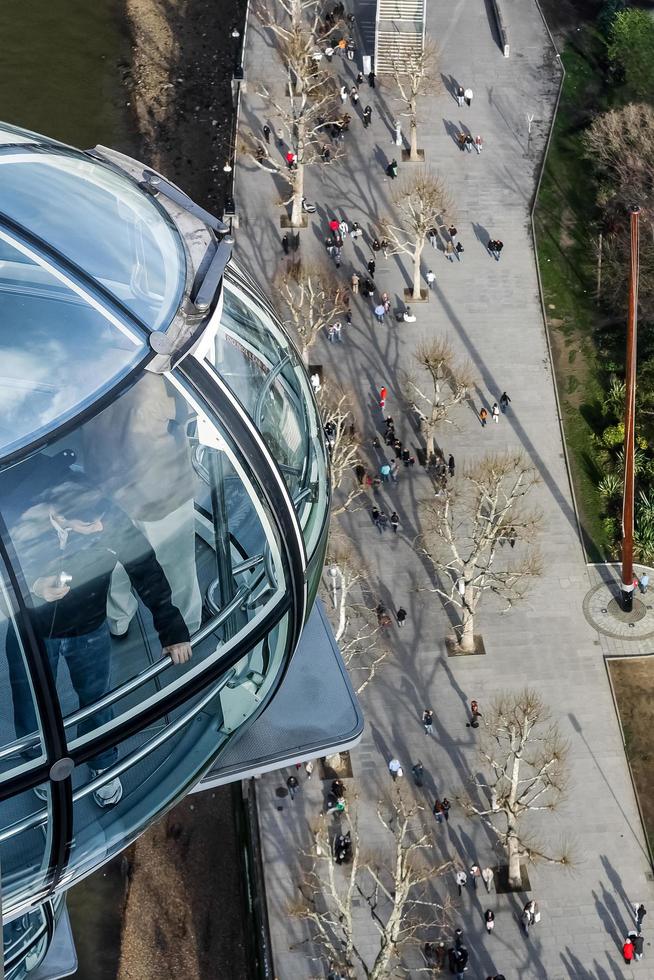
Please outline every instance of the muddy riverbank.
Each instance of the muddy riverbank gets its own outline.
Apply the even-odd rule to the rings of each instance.
[[[124,0],[132,38],[131,103],[141,142],[140,157],[178,183],[199,203],[218,212],[222,210],[227,179],[222,167],[230,156],[233,103],[231,78],[241,39],[230,37],[233,26],[242,34],[245,14],[245,0]]]

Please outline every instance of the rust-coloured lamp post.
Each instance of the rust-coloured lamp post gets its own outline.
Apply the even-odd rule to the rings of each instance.
[[[635,397],[636,387],[637,331],[637,315],[639,268],[639,222],[640,208],[634,205],[631,209],[630,220],[630,257],[629,302],[626,354],[625,395],[624,484],[622,520],[622,584],[621,591],[622,607],[625,612],[632,612],[634,587],[633,560],[634,508]]]

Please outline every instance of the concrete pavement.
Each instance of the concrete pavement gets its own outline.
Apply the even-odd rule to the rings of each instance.
[[[444,642],[450,623],[438,599],[414,589],[426,576],[412,549],[417,501],[430,494],[431,482],[419,467],[401,473],[400,484],[382,487],[385,510],[397,509],[402,523],[397,538],[376,533],[365,507],[345,515],[339,523],[365,554],[377,594],[389,608],[403,604],[409,611],[408,625],[393,638],[394,656],[362,698],[368,729],[352,760],[365,845],[383,847],[384,833],[374,817],[375,802],[388,787],[387,760],[397,754],[407,774],[418,756],[429,773],[425,791],[454,798],[477,763],[474,731],[465,728],[467,701],[477,697],[482,710],[496,691],[531,684],[541,693],[570,742],[570,789],[562,810],[533,823],[545,841],[574,838],[577,862],[574,874],[545,864],[530,868],[531,894],[539,902],[543,917],[526,941],[518,925],[519,902],[512,897],[464,893],[458,916],[471,954],[468,976],[475,978],[502,971],[508,978],[599,978],[646,976],[654,953],[646,944],[645,961],[631,968],[624,966],[619,948],[630,925],[629,902],[654,903],[648,858],[608,684],[600,639],[582,614],[582,602],[591,585],[582,554],[565,465],[531,241],[529,210],[557,91],[559,67],[537,7],[529,0],[504,0],[513,54],[504,60],[492,34],[485,4],[470,0],[428,1],[428,33],[441,46],[442,94],[422,101],[420,139],[428,164],[445,177],[456,202],[455,223],[465,250],[461,262],[449,263],[441,252],[425,249],[424,271],[432,267],[437,279],[428,304],[415,305],[417,324],[375,323],[371,308],[359,297],[353,304],[354,320],[342,347],[319,341],[311,357],[353,391],[370,464],[376,462],[372,439],[381,421],[375,394],[383,383],[390,389],[387,407],[405,444],[422,445],[398,398],[397,379],[422,337],[447,334],[456,350],[470,359],[478,376],[471,403],[461,407],[443,434],[443,449],[455,455],[458,467],[487,451],[523,448],[542,477],[533,500],[542,509],[544,573],[527,600],[505,616],[485,597],[476,623],[486,645],[486,657],[447,658]],[[391,141],[395,108],[388,85],[361,94],[360,108],[371,101],[374,122],[368,131],[354,117],[344,162],[307,177],[307,196],[319,209],[302,235],[302,255],[322,257],[328,217],[344,215],[368,230],[389,210],[392,186],[384,174],[385,162],[398,152]],[[288,918],[287,907],[295,896],[299,849],[307,842],[307,823],[323,806],[323,787],[316,771],[293,803],[277,794],[288,773],[266,775],[258,786],[275,963],[279,980],[325,975],[324,961],[307,959],[306,931]],[[236,203],[241,217],[235,253],[266,285],[283,260],[275,183],[245,159],[237,159]],[[242,126],[271,124],[255,91],[263,79],[281,95],[283,84],[270,39],[253,18],[249,30]],[[485,830],[454,807],[448,827],[433,826],[435,854],[483,866],[499,859]],[[377,258],[376,284],[400,304],[411,273],[403,258]],[[497,424],[481,429],[475,411],[497,399],[504,389],[512,399],[510,410]],[[482,155],[461,153],[452,134],[465,126],[485,139]],[[354,267],[363,272],[369,251],[347,242],[340,273],[346,280]],[[474,89],[473,106],[459,109],[451,93],[455,82]],[[435,739],[426,739],[419,720],[426,703],[435,711]],[[506,243],[499,264],[484,249],[488,236]],[[496,910],[495,934],[486,937],[482,913],[487,906]],[[345,81],[358,65],[334,60],[333,72]],[[453,875],[434,886],[455,894]],[[368,949],[375,949],[375,929],[369,921]],[[526,115],[534,113],[531,138]],[[412,168],[400,163],[400,178]]]

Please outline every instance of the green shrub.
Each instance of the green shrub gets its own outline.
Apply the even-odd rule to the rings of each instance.
[[[654,20],[646,10],[630,8],[616,13],[610,28],[608,47],[608,56],[615,67],[621,68],[627,85],[636,95],[646,98],[654,97]]]

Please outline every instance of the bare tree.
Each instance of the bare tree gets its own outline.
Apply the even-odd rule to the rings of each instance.
[[[453,408],[467,397],[468,391],[474,383],[474,373],[469,362],[456,360],[450,344],[446,338],[436,338],[420,344],[414,355],[415,360],[422,370],[419,376],[408,374],[402,378],[402,388],[405,399],[418,416],[426,442],[427,460],[435,453],[435,431],[444,423],[451,423],[449,416]]]
[[[332,534],[327,549],[325,586],[330,595],[326,605],[333,608],[335,638],[338,643],[341,654],[350,674],[356,693],[360,694],[374,678],[390,652],[385,643],[381,641],[382,633],[375,607],[376,602],[368,587],[368,569],[360,555],[356,553],[349,539]]]
[[[332,275],[317,267],[301,265],[294,265],[290,271],[280,274],[274,284],[275,298],[284,318],[284,322],[297,336],[303,360],[307,364],[309,352],[322,332],[337,318],[346,312],[345,301],[346,291]]]
[[[417,163],[420,159],[418,147],[418,97],[435,96],[440,90],[441,86],[438,71],[438,60],[437,49],[433,42],[426,41],[421,50],[407,55],[398,53],[391,59],[391,73],[399,94],[396,100],[404,106],[402,114],[409,118],[409,142],[410,146],[409,159]]]
[[[364,490],[356,478],[355,469],[361,462],[361,448],[355,424],[353,411],[354,397],[353,393],[345,391],[327,380],[323,382],[317,397],[318,404],[325,431],[330,457],[330,468],[333,497],[332,516],[337,516],[343,513]]]
[[[362,854],[355,813],[344,821],[352,836],[352,862],[348,865],[336,866],[332,856],[331,828],[326,818],[321,818],[314,831],[312,849],[305,855],[308,865],[299,887],[301,899],[291,910],[292,915],[310,924],[312,940],[319,945],[328,959],[350,980],[362,974],[369,980],[385,980],[393,975],[409,949],[418,945],[428,932],[432,935],[446,924],[449,906],[437,900],[429,885],[450,867],[449,863],[436,866],[427,858],[433,847],[430,835],[420,819],[424,808],[396,792],[388,802],[379,804],[377,810],[378,819],[389,836],[389,847],[382,856]],[[361,917],[361,901],[370,914],[378,939],[378,946],[373,954],[368,953],[369,931]]]
[[[454,489],[421,504],[422,533],[418,540],[420,549],[436,571],[437,583],[431,590],[459,609],[460,625],[455,631],[461,652],[472,652],[474,648],[474,618],[480,600],[485,592],[491,591],[503,600],[506,611],[525,594],[531,579],[540,574],[540,559],[532,544],[541,519],[539,513],[524,508],[524,498],[538,481],[537,473],[521,453],[506,452],[485,457],[461,472]],[[514,546],[518,547],[518,560],[508,558],[514,554]]]
[[[538,811],[555,811],[563,796],[566,786],[565,764],[568,748],[556,724],[552,722],[549,710],[535,691],[527,688],[519,692],[506,692],[497,697],[482,719],[485,732],[480,754],[490,773],[486,782],[481,775],[471,775],[471,782],[490,802],[486,805],[480,805],[468,798],[460,800],[470,816],[481,818],[505,849],[508,857],[508,878],[511,888],[521,889],[521,861],[541,859],[551,863],[570,865],[572,861],[569,851],[564,848],[556,855],[545,853],[543,847],[530,838],[524,824],[529,814]]]
[[[421,264],[421,256],[430,230],[438,225],[451,219],[453,208],[452,200],[441,177],[424,169],[402,183],[392,198],[397,210],[397,223],[387,218],[381,225],[383,237],[390,243],[389,253],[394,254],[404,253],[411,256],[413,264],[413,275],[412,298],[416,300],[420,299]]]
[[[294,228],[302,227],[302,203],[304,196],[305,167],[330,163],[342,155],[342,148],[331,147],[327,160],[325,136],[326,130],[339,120],[341,107],[333,80],[327,72],[319,68],[315,55],[324,30],[319,16],[317,3],[308,0],[277,0],[272,4],[263,4],[257,9],[262,22],[274,32],[285,76],[286,98],[282,100],[274,95],[274,85],[260,85],[258,93],[277,116],[277,131],[296,159],[291,163],[279,158],[278,147],[270,145],[258,135],[250,133],[244,138],[244,149],[259,168],[280,176],[290,187],[290,195],[283,205],[291,205],[290,225]]]

